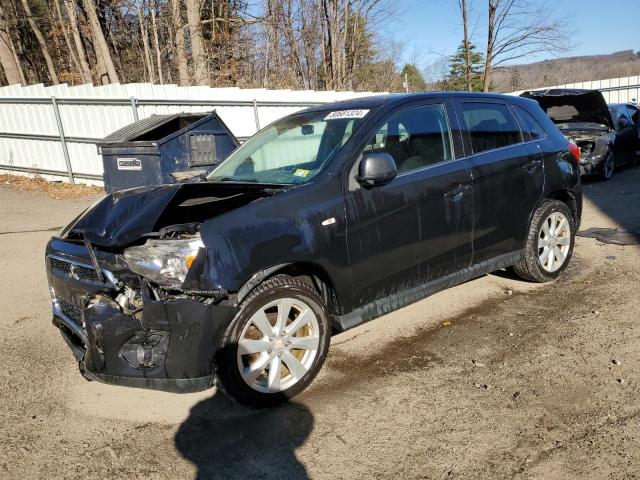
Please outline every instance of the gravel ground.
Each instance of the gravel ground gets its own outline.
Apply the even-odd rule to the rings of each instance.
[[[518,281],[505,274],[486,275],[333,338],[327,364],[311,388],[289,404],[269,411],[250,411],[234,404],[213,390],[184,396],[97,384],[81,379],[70,353],[50,322],[50,306],[43,265],[44,246],[50,235],[96,198],[57,200],[0,186],[0,309],[4,314],[0,319],[0,478],[328,478],[389,478],[434,479],[457,478],[635,478],[640,476],[640,379],[639,375],[640,329],[640,245],[618,246],[578,237],[571,267],[556,283],[540,286]],[[619,171],[611,182],[585,184],[585,208],[582,227],[611,227],[640,232],[640,167]]]

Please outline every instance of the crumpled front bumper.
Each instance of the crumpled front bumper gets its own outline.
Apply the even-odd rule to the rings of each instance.
[[[48,248],[47,273],[52,296],[53,320],[78,361],[80,369],[85,377],[106,383],[183,393],[205,390],[212,385],[213,361],[221,334],[237,312],[237,307],[221,304],[206,304],[190,298],[173,298],[158,301],[143,291],[143,309],[133,314],[126,314],[114,299],[117,287],[113,285],[114,275],[107,275],[103,283],[76,272],[92,266],[74,260]],[[64,261],[76,262],[72,276],[64,266]]]
[[[580,159],[579,166],[579,171],[581,175],[589,175],[598,174],[602,172],[602,164],[606,159],[609,153],[607,149],[604,153],[600,154],[592,154],[585,156]]]

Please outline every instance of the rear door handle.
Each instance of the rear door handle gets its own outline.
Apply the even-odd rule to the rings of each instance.
[[[538,169],[540,167],[541,167],[543,162],[542,159],[534,159],[526,161],[523,165],[523,168],[529,172],[532,173]]]

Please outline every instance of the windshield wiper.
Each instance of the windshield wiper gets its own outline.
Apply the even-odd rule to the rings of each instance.
[[[222,178],[214,179],[210,179],[210,181],[221,182],[227,182],[246,183],[258,183],[257,179],[236,179],[229,177],[220,177]]]

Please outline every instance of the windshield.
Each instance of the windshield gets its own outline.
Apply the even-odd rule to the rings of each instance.
[[[271,184],[297,184],[306,183],[319,173],[354,133],[369,110],[338,110],[309,112],[291,116],[280,120],[262,130],[231,154],[227,159],[208,175],[207,179],[213,181],[226,181],[253,182]]]

